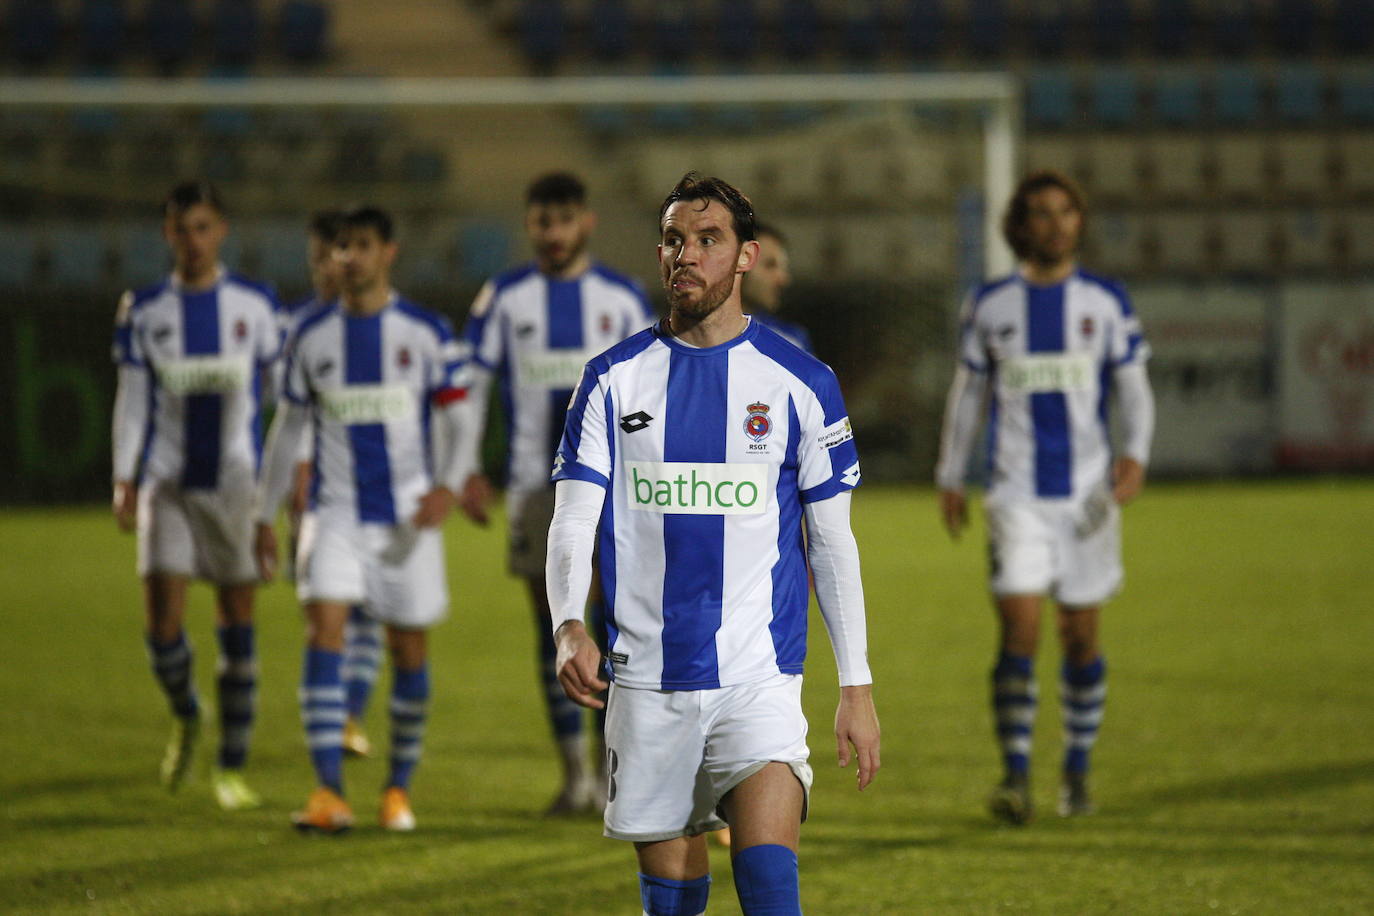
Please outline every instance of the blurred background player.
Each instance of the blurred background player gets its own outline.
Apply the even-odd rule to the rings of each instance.
[[[588,246],[597,221],[579,177],[557,171],[538,178],[527,188],[525,222],[535,261],[497,276],[486,283],[473,304],[464,335],[472,349],[473,407],[479,411],[486,407],[491,375],[498,375],[507,412],[509,551],[509,571],[525,580],[534,610],[543,688],[553,733],[558,744],[564,783],[546,813],[559,814],[600,809],[604,804],[604,780],[588,770],[582,711],[564,695],[557,682],[544,576],[547,533],[554,509],[550,471],[569,402],[587,360],[651,322],[650,308],[637,284],[594,261]],[[477,475],[465,487],[461,507],[472,519],[485,523],[490,487],[485,477]]]
[[[441,527],[471,469],[462,465],[459,431],[462,391],[454,382],[461,365],[458,345],[445,320],[401,298],[390,286],[390,271],[397,253],[391,217],[379,208],[362,207],[344,216],[337,245],[342,259],[339,302],[311,314],[300,326],[288,361],[283,402],[265,458],[255,550],[265,578],[275,571],[276,545],[272,522],[290,487],[301,439],[313,423],[317,440],[312,502],[302,522],[297,588],[309,622],[301,697],[307,737],[318,785],[293,821],[302,830],[337,832],[352,826],[353,812],[343,797],[342,762],[346,704],[342,669],[345,629],[352,604],[361,604],[387,627],[392,663],[391,758],[379,816],[384,829],[406,831],[416,826],[409,799],[410,777],[420,757],[429,691],[426,630],[446,616],[448,601]],[[446,426],[445,448],[430,465],[430,423]]]
[[[347,717],[344,734],[344,753],[362,757],[370,756],[371,745],[362,723],[369,698],[379,672],[382,652],[383,629],[381,624],[366,614],[360,605],[351,608],[345,631],[345,646],[342,670],[347,696]],[[288,347],[300,322],[313,312],[333,303],[339,296],[342,259],[337,255],[336,244],[345,214],[342,210],[326,209],[313,213],[308,226],[307,254],[312,290],[310,295],[287,308],[288,325],[287,332]],[[301,459],[297,465],[288,512],[290,538],[285,562],[290,578],[294,578],[294,567],[300,520],[308,505],[312,468],[313,437],[307,436],[303,438]]]
[[[226,810],[254,808],[261,799],[242,779],[254,713],[256,681],[253,618],[254,591],[258,578],[252,552],[252,502],[260,451],[259,392],[282,348],[279,318],[273,295],[262,287],[227,272],[218,258],[229,229],[218,190],[204,181],[176,185],[163,204],[163,232],[174,259],[172,275],[160,284],[123,295],[117,315],[114,350],[119,369],[113,428],[113,512],[121,530],[137,529],[138,571],[144,582],[148,645],[155,674],[173,709],[175,725],[160,768],[163,783],[174,791],[187,775],[200,726],[200,707],[194,683],[191,646],[183,629],[189,579],[201,578],[215,585],[219,656],[217,684],[221,745],[212,783],[216,800]]]
[[[991,588],[1000,622],[1000,653],[992,675],[993,703],[1006,774],[989,801],[994,816],[1019,825],[1033,816],[1028,771],[1038,693],[1033,670],[1043,597],[1050,593],[1057,602],[1063,656],[1061,693],[1066,739],[1059,812],[1066,817],[1093,811],[1087,780],[1090,754],[1103,716],[1107,672],[1098,642],[1099,607],[1121,587],[1120,509],[1142,490],[1154,422],[1153,400],[1145,366],[1149,351],[1123,287],[1081,270],[1075,261],[1085,222],[1084,198],[1072,180],[1057,172],[1040,171],[1023,178],[1007,208],[1002,231],[1020,262],[1017,274],[981,286],[966,303],[960,326],[958,368],[949,394],[936,476],[944,525],[956,539],[968,520],[963,478],[982,413],[990,414],[991,480],[986,501]],[[1107,401],[1115,393],[1123,418],[1119,456],[1113,461],[1107,421]]]
[[[809,332],[802,325],[779,318],[777,314],[781,308],[783,291],[791,285],[792,279],[786,238],[776,226],[760,222],[756,227],[759,256],[753,269],[743,275],[741,294],[745,312],[807,352],[814,352]]]
[[[635,843],[644,913],[656,916],[704,913],[711,879],[703,832],[730,823],[735,885],[744,914],[800,915],[797,848],[812,780],[801,694],[808,594],[806,553],[812,558],[819,604],[835,652],[842,694],[834,721],[839,765],[858,758],[858,788],[865,789],[880,767],[878,722],[873,705],[858,550],[849,523],[851,490],[860,483],[859,460],[835,373],[742,313],[739,278],[757,258],[752,207],[735,187],[693,172],[684,176],[660,207],[659,273],[671,307],[668,318],[592,360],[576,394],[556,461],[557,509],[549,535],[548,577],[562,685],[577,702],[600,707],[602,653],[582,623],[596,540],[603,580],[618,583],[607,613],[614,631],[606,737],[614,781],[605,815],[605,835]]]

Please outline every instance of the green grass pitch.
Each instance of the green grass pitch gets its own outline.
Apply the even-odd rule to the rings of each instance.
[[[1060,742],[1056,693],[1058,654],[1046,619],[1035,791],[1041,818],[1020,830],[991,824],[982,802],[998,771],[986,698],[995,631],[983,585],[981,526],[956,546],[942,536],[929,490],[866,487],[855,498],[855,525],[863,557],[873,666],[884,733],[883,771],[865,794],[836,766],[830,725],[837,692],[829,646],[815,619],[806,692],[816,784],[801,854],[803,903],[808,913],[1365,913],[1374,908],[1374,481],[1158,485],[1126,513],[1127,587],[1103,617],[1111,694],[1095,764],[1099,815],[1063,822],[1052,814]],[[342,838],[300,838],[286,823],[312,785],[296,707],[303,624],[289,588],[277,584],[261,594],[261,709],[249,774],[268,802],[260,811],[229,816],[213,807],[204,770],[175,797],[160,789],[155,776],[169,717],[144,661],[132,539],[119,536],[103,510],[6,511],[0,518],[0,819],[0,911],[15,913],[293,914],[312,913],[638,914],[631,849],[602,837],[596,820],[546,821],[536,816],[555,790],[556,768],[537,692],[530,616],[520,587],[503,573],[501,527],[478,531],[456,519],[447,528],[454,613],[433,637],[434,696],[425,755],[413,789],[420,830],[405,837],[372,827],[384,764],[378,759],[348,763],[347,778],[361,826]],[[207,590],[196,588],[191,621],[202,698],[212,696],[213,643]],[[738,913],[726,857],[715,847],[711,914]],[[385,738],[384,691],[368,717],[373,738]]]

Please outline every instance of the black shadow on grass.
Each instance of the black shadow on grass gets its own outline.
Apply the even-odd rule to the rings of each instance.
[[[1135,801],[1112,806],[1116,811],[1135,811],[1167,805],[1182,805],[1223,801],[1250,801],[1289,796],[1295,793],[1366,783],[1374,783],[1374,760],[1319,764],[1268,771],[1211,778],[1144,791],[1135,795]]]

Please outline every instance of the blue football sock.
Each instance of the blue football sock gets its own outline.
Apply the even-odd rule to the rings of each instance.
[[[1066,751],[1064,765],[1065,772],[1084,773],[1089,769],[1090,756],[1103,716],[1106,692],[1106,668],[1104,659],[1100,656],[1087,664],[1077,668],[1066,662],[1062,670],[1061,698],[1064,722]]]
[[[254,629],[252,624],[236,624],[217,628],[217,633],[220,649],[217,684],[221,730],[220,767],[228,769],[240,768],[245,764],[254,714],[257,673],[254,646]]]
[[[1034,679],[1032,658],[1001,653],[992,674],[993,696],[997,735],[1003,752],[1004,764],[1008,775],[1023,775],[1028,772],[1033,728],[1037,706],[1038,689]]]
[[[767,844],[747,847],[732,857],[734,879],[743,916],[801,916],[797,854],[783,845]]]
[[[389,785],[408,789],[412,773],[420,758],[426,721],[426,706],[430,691],[427,666],[409,670],[394,669],[390,709],[392,733]]]
[[[711,881],[709,874],[689,881],[681,881],[651,876],[640,873],[639,877],[643,910],[647,916],[698,916],[705,913]]]
[[[193,651],[184,631],[172,642],[165,644],[158,643],[151,635],[146,639],[154,674],[167,697],[175,715],[182,718],[193,718],[199,715],[199,703],[192,676]]]
[[[372,690],[378,675],[382,657],[382,624],[364,613],[360,606],[352,606],[345,630],[345,645],[342,674],[347,693],[347,710],[350,717],[360,720],[363,716]]]
[[[342,653],[308,647],[305,657],[305,667],[300,699],[307,740],[319,784],[342,794],[342,746],[345,717],[345,693],[340,674]]]

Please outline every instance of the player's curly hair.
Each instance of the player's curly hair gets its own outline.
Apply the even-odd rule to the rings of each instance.
[[[391,242],[394,237],[394,220],[389,212],[375,205],[366,204],[353,207],[342,213],[339,228],[339,234],[356,229],[372,228],[383,242]]]
[[[703,209],[712,200],[719,202],[730,212],[734,231],[739,243],[756,239],[757,223],[753,207],[748,198],[736,188],[723,180],[715,177],[704,177],[698,172],[693,170],[686,173],[665,199],[660,209],[659,217],[660,225],[666,212],[671,205],[680,201],[703,201]]]
[[[570,172],[556,171],[539,176],[527,187],[526,198],[527,206],[562,205],[566,204],[585,205],[587,200],[587,193],[585,185],[579,177]]]
[[[173,187],[164,200],[162,209],[163,217],[179,216],[195,205],[206,204],[222,216],[226,215],[226,209],[222,198],[217,188],[209,180],[200,179],[181,182]]]
[[[1084,193],[1075,181],[1067,175],[1056,170],[1045,169],[1031,172],[1020,181],[1005,211],[1002,222],[1002,234],[1018,259],[1025,259],[1031,253],[1025,235],[1025,225],[1029,212],[1029,196],[1051,187],[1059,188],[1067,194],[1082,220],[1080,235],[1086,227],[1087,205]]]

